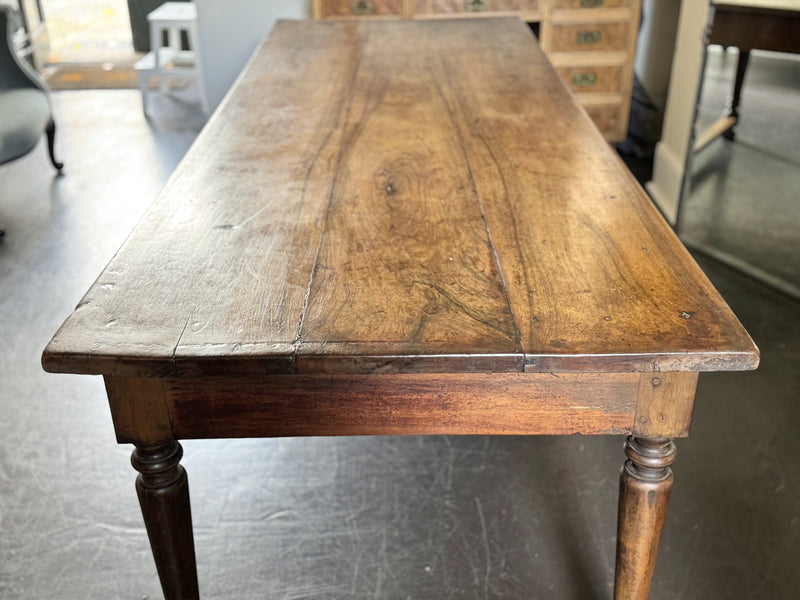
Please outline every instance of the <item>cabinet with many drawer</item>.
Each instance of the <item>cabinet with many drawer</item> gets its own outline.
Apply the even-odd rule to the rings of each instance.
[[[575,94],[608,141],[622,141],[627,133],[633,78],[633,60],[640,16],[640,0],[313,0],[313,17],[319,19],[353,18],[424,19],[467,17],[517,16],[530,23],[539,23],[540,44],[565,83]]]

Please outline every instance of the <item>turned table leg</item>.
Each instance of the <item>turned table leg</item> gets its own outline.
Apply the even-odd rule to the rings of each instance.
[[[623,467],[620,478],[620,487],[615,584],[614,600],[647,600],[660,538],[665,518],[673,477],[670,467],[675,458],[675,447],[670,439],[629,437],[624,448],[628,457]]]
[[[179,443],[174,441],[158,446],[136,446],[131,459],[134,468],[140,473],[135,483],[145,524],[165,599],[190,599],[199,598],[187,476],[179,462],[182,456],[182,449]]]

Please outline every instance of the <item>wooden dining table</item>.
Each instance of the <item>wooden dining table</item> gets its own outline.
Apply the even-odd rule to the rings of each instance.
[[[673,438],[688,435],[698,372],[755,369],[760,356],[752,340],[551,67],[526,24],[513,18],[426,21],[278,22],[151,207],[43,352],[47,372],[103,375],[118,442],[132,443],[137,492],[165,597],[199,597],[186,471],[181,467],[181,439],[340,435],[467,434],[611,434],[627,437],[620,487],[615,599],[647,598],[672,480]]]

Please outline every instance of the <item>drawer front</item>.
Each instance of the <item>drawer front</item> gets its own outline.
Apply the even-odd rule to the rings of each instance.
[[[621,123],[621,116],[623,107],[620,105],[585,105],[584,108],[595,124],[607,140],[611,142],[618,142],[623,140],[627,131],[627,123]]]
[[[434,14],[469,13],[486,13],[514,11],[539,11],[539,0],[416,0],[415,11],[417,15]]]
[[[623,66],[580,66],[578,67],[561,67],[557,68],[558,73],[572,91],[577,93],[590,92],[613,92],[622,91]]]
[[[323,0],[322,17],[340,17],[387,16],[395,15],[402,16],[403,12],[403,0]]]
[[[553,24],[551,31],[551,52],[598,51],[625,51],[628,46],[628,36],[630,32],[630,25],[628,21],[598,23],[594,22]]]
[[[628,7],[632,6],[636,0],[549,0],[550,8],[559,9],[597,8],[609,8]]]

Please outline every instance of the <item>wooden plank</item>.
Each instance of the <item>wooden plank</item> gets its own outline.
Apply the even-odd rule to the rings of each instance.
[[[339,163],[307,302],[298,351],[298,368],[302,370],[306,355],[318,362],[335,356],[419,356],[418,364],[428,355],[468,354],[509,355],[509,368],[521,371],[522,353],[519,338],[466,159],[460,133],[439,91],[442,84],[427,66],[440,41],[430,34],[412,35],[417,28],[408,23],[403,27],[373,25],[362,41],[359,70],[350,94],[342,141],[345,150]]]
[[[635,374],[567,374],[563,375],[506,373],[502,374],[348,375],[276,376],[242,379],[227,378],[173,379],[166,382],[171,405],[173,430],[177,438],[250,437],[340,435],[479,434],[622,434],[631,432],[639,387],[639,376]]]
[[[173,372],[173,359],[200,359],[222,355],[246,358],[256,355],[265,363],[291,361],[325,208],[329,198],[341,144],[339,126],[358,64],[358,38],[355,23],[334,25],[280,22],[224,104],[209,122],[153,206],[48,347],[42,362],[50,371],[126,374]],[[262,368],[283,370],[286,366],[265,364]]]
[[[484,30],[502,41],[502,49],[484,41],[477,25],[470,35],[482,44],[461,45],[451,39],[448,51],[439,53],[434,67],[446,83],[442,89],[462,130],[472,171],[508,288],[530,370],[538,370],[537,357],[545,357],[543,370],[558,370],[558,356],[574,366],[578,356],[583,370],[649,370],[661,360],[669,360],[671,370],[749,369],[758,365],[757,349],[725,303],[597,131],[586,125],[586,115],[546,63],[529,57],[539,53],[530,34],[522,25],[515,29],[495,23]]]

